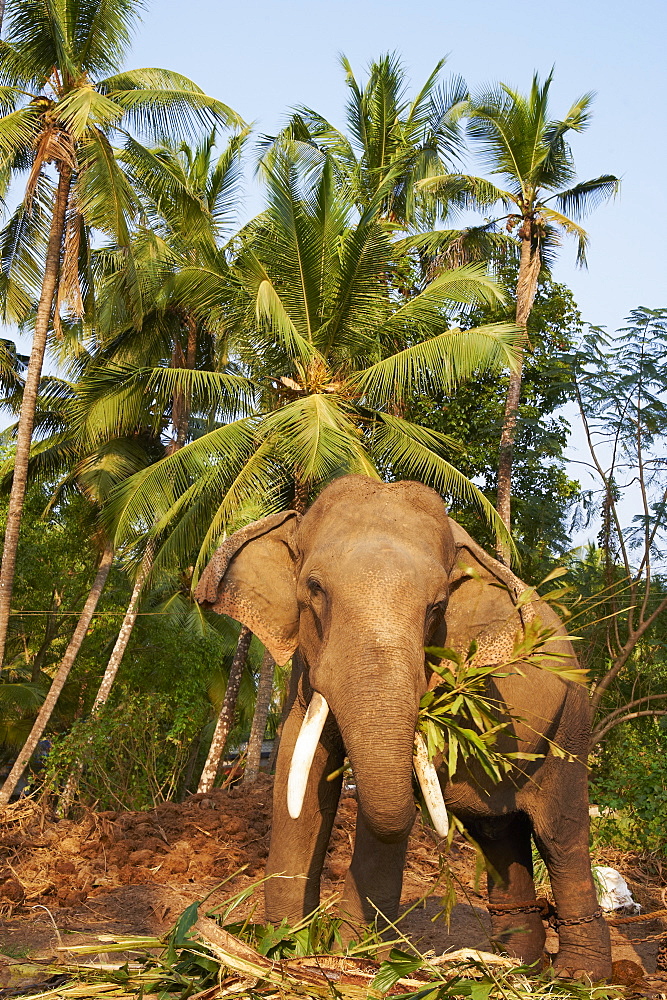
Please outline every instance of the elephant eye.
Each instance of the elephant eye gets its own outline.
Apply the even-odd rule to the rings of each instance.
[[[323,593],[323,588],[319,580],[314,578],[310,578],[307,582],[308,589],[311,595],[315,596],[316,595]]]

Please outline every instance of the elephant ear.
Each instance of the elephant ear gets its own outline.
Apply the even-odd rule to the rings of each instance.
[[[290,658],[298,643],[299,616],[296,595],[296,563],[298,552],[295,536],[301,517],[295,510],[266,516],[238,530],[221,544],[204,570],[194,594],[196,600],[203,606],[236,619],[250,629],[266,647],[276,662],[282,665]]]
[[[528,588],[510,570],[485,552],[459,524],[449,518],[456,549],[456,564],[450,579],[450,593],[446,616],[448,646],[465,655],[473,638],[478,643],[478,651],[474,661],[477,666],[501,663],[512,655],[516,633],[536,617],[535,604],[531,601],[517,608],[518,597]],[[540,618],[543,607],[553,615],[544,605],[540,605]]]

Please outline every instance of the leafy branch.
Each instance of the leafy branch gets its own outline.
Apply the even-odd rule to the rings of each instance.
[[[565,682],[586,683],[587,671],[578,667],[571,654],[559,652],[553,648],[554,641],[564,641],[559,627],[544,625],[537,615],[526,616],[514,635],[511,653],[501,664],[478,664],[478,641],[472,640],[465,655],[451,648],[426,647],[430,668],[440,680],[426,692],[420,702],[417,730],[424,738],[430,760],[446,761],[449,778],[453,777],[460,762],[475,761],[493,782],[497,783],[514,768],[517,760],[529,761],[539,759],[544,755],[499,749],[499,738],[504,732],[511,736],[514,721],[526,722],[510,713],[505,704],[489,694],[489,678],[508,677],[512,672],[521,674],[526,663],[556,674]],[[563,576],[567,569],[558,566],[535,587],[526,587],[513,602],[515,614],[537,602],[549,602],[564,616],[570,614],[564,601],[571,587],[559,585],[540,595],[539,588]],[[551,743],[552,751],[557,755],[564,754],[560,748]],[[506,584],[499,582],[492,585],[510,592]]]
[[[421,700],[417,728],[425,740],[430,759],[446,758],[449,777],[453,777],[460,761],[475,760],[487,775],[497,784],[512,768],[516,760],[536,760],[540,755],[500,751],[497,747],[498,735],[512,725],[512,718],[504,722],[499,721],[497,714],[501,707],[499,701],[489,696],[487,681],[491,675],[500,676],[497,665],[475,667],[474,662],[478,647],[474,640],[465,656],[449,648],[428,647],[426,651],[429,657],[437,657],[440,662],[431,662],[431,667],[440,678],[438,685],[425,693]]]

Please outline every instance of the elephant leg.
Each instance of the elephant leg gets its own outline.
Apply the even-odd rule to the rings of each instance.
[[[398,915],[402,886],[404,865],[408,839],[393,843],[383,843],[372,833],[359,808],[357,816],[353,857],[347,874],[340,908],[348,923],[351,935],[357,933],[361,925],[377,922],[378,929],[383,930],[388,926],[387,921],[394,922]]]
[[[274,785],[272,830],[267,869],[268,878],[265,884],[265,911],[267,922],[280,923],[284,917],[293,924],[312,912],[319,906],[321,873],[340,796],[342,777],[328,782],[327,776],[341,767],[344,760],[344,750],[338,729],[331,713],[326,723],[312,764],[300,818],[292,820],[287,811],[287,783],[293,750],[305,712],[305,699],[300,696],[295,699],[284,725],[278,756]]]
[[[553,965],[564,974],[585,971],[595,979],[607,979],[611,973],[611,960],[609,930],[602,916],[593,916],[599,909],[591,868],[589,849],[589,822],[586,795],[585,806],[575,816],[572,809],[552,801],[552,807],[545,815],[541,810],[533,819],[536,843],[548,869],[558,918],[562,923],[558,926],[559,950]]]
[[[539,912],[502,912],[518,907],[529,907],[536,903],[533,873],[530,823],[525,815],[517,814],[507,819],[494,820],[470,825],[470,831],[483,853],[487,864],[487,880],[493,939],[510,955],[518,958],[527,965],[542,964],[545,941],[545,931]]]

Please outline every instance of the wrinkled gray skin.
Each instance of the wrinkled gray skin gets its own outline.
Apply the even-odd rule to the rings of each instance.
[[[448,518],[439,495],[418,483],[383,484],[364,477],[346,476],[329,485],[302,518],[295,511],[267,517],[234,534],[222,545],[203,574],[196,596],[204,604],[243,622],[265,643],[279,664],[294,654],[289,706],[277,762],[271,844],[266,883],[266,914],[268,921],[299,920],[318,906],[321,873],[340,794],[341,780],[325,780],[349,756],[357,784],[359,809],[353,858],[345,883],[342,910],[356,923],[372,921],[379,911],[392,921],[398,912],[407,839],[415,817],[412,777],[412,752],[419,701],[431,678],[424,657],[424,644],[445,644],[466,651],[473,636],[480,642],[479,662],[497,663],[506,657],[521,621],[513,602],[523,586]],[[587,847],[589,830],[586,759],[590,723],[586,690],[526,663],[521,672],[494,680],[495,691],[516,718],[513,724],[519,749],[546,757],[525,763],[499,785],[462,768],[452,781],[440,771],[446,806],[461,819],[483,850],[489,865],[488,888],[491,903],[527,903],[536,898],[532,878],[531,833],[547,865],[560,918],[586,917],[598,908]],[[293,748],[313,689],[325,697],[331,710],[313,762],[300,819],[289,818],[285,790]],[[560,930],[560,950],[556,962],[562,972],[584,970],[601,979],[611,973],[608,927],[601,918]],[[541,961],[545,937],[539,914],[493,916],[493,936],[510,953],[529,963]],[[538,604],[539,618],[546,624],[559,624],[549,608]],[[553,651],[573,655],[566,639],[554,642]],[[565,750],[570,759],[552,755],[549,741]],[[507,749],[517,749],[516,740],[508,738]]]

